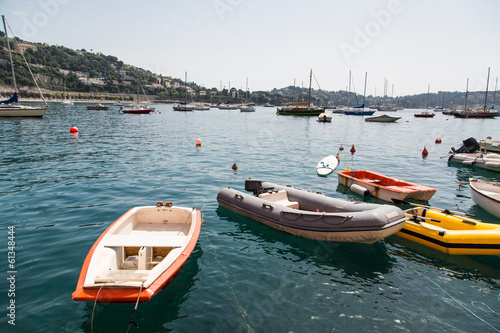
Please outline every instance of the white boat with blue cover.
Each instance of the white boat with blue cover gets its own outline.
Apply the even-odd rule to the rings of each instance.
[[[398,232],[404,225],[406,217],[403,211],[395,206],[350,201],[342,199],[328,197],[319,193],[315,193],[296,188],[250,179],[245,182],[245,190],[253,192],[253,194],[244,193],[231,188],[220,189],[217,198],[219,205],[247,217],[279,230],[295,235],[312,239],[340,242],[353,242],[370,244]]]

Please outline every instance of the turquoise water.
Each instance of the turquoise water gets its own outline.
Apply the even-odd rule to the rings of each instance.
[[[219,207],[216,201],[217,192],[226,185],[243,191],[245,179],[250,177],[281,184],[289,184],[335,197],[383,203],[371,198],[364,198],[339,187],[336,175],[317,177],[314,166],[326,155],[337,153],[341,144],[344,148],[338,169],[367,169],[410,181],[438,188],[430,205],[476,214],[484,222],[500,223],[472,202],[468,186],[457,186],[471,176],[500,183],[500,174],[447,163],[447,152],[470,136],[500,138],[500,119],[458,119],[440,114],[432,119],[414,119],[413,114],[421,110],[403,110],[393,114],[404,118],[389,124],[366,123],[362,117],[334,115],[332,123],[317,123],[315,119],[275,115],[275,108],[258,107],[255,113],[213,109],[203,112],[172,112],[172,105],[157,105],[158,112],[150,115],[123,115],[114,106],[107,111],[87,111],[82,103],[67,108],[51,103],[50,111],[41,119],[0,119],[0,257],[1,331],[7,332],[126,332],[134,304],[100,304],[73,302],[71,298],[86,254],[99,235],[130,207],[155,204],[159,200],[202,210],[204,221],[197,247],[175,280],[150,301],[139,306],[134,319],[140,328],[131,327],[130,332],[430,332],[500,332],[500,257],[449,256],[393,236],[371,245],[330,243],[299,238],[270,228]],[[15,225],[15,297],[8,296],[8,230]],[[6,308],[15,299],[15,326],[9,325]],[[75,136],[68,131],[72,125],[81,131]],[[430,154],[423,160],[421,152],[425,145]],[[352,156],[348,151],[354,143],[357,152]],[[202,139],[202,147],[194,147],[197,138]],[[238,171],[231,170],[233,163],[238,163]],[[434,144],[436,138],[442,138],[442,144]]]

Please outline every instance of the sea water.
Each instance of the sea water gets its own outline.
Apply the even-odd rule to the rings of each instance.
[[[492,256],[451,256],[394,236],[371,245],[314,241],[284,233],[219,207],[216,200],[217,192],[225,186],[243,190],[245,179],[251,178],[318,191],[332,197],[380,203],[377,199],[360,196],[339,185],[336,172],[327,177],[317,177],[315,170],[317,163],[327,155],[340,153],[339,169],[365,169],[439,189],[429,203],[433,206],[475,214],[485,222],[500,222],[473,203],[467,183],[470,176],[500,183],[500,173],[447,163],[448,151],[469,137],[500,139],[500,119],[459,119],[439,113],[432,119],[413,118],[420,110],[405,110],[390,114],[403,117],[395,123],[366,123],[363,117],[334,115],[331,123],[317,123],[315,117],[278,116],[275,108],[257,107],[256,112],[244,113],[234,110],[174,112],[171,105],[156,105],[157,112],[147,115],[121,114],[115,106],[106,111],[88,111],[82,103],[67,108],[53,102],[44,118],[0,119],[0,258],[1,332],[125,332],[130,325],[131,332],[500,332],[500,259]],[[135,304],[98,304],[72,301],[71,294],[75,288],[84,259],[94,242],[107,227],[132,206],[154,205],[157,201],[171,201],[176,205],[196,208],[202,212],[203,224],[197,246],[176,278],[148,303],[139,304],[134,320],[138,328],[129,323]],[[68,132],[71,126],[79,127],[78,134]],[[430,152],[425,159],[421,153],[424,147]],[[203,145],[196,147],[196,139],[201,139]],[[356,153],[348,152],[354,144]]]

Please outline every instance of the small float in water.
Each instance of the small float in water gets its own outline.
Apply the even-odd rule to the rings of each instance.
[[[310,192],[296,188],[250,179],[245,181],[245,190],[253,192],[253,196],[230,188],[220,190],[217,197],[219,205],[242,215],[271,227],[294,235],[312,239],[341,242],[353,242],[370,244],[393,234],[401,229],[406,218],[402,210],[396,206],[356,202],[328,197],[322,194]]]

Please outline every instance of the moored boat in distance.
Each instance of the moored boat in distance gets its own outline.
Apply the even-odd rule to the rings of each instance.
[[[390,116],[386,114],[383,114],[383,115],[365,118],[365,122],[394,122],[402,118],[400,117],[396,117]]]
[[[174,106],[173,105],[173,110],[176,111],[188,111],[186,112],[193,111],[195,107],[195,106],[191,104],[188,104],[184,102],[185,103],[180,103]]]
[[[469,184],[471,189],[471,193],[472,199],[475,203],[488,212],[496,217],[500,218],[500,184],[482,181],[473,178],[469,178]]]
[[[136,106],[123,107],[119,108],[122,113],[131,114],[148,114],[154,111],[156,109],[154,108],[148,107],[141,105],[134,105]]]
[[[332,114],[326,112],[322,112],[322,113],[318,115],[318,117],[317,121],[320,122],[331,122],[332,120]]]
[[[412,199],[417,200],[426,201],[430,200],[437,190],[433,188],[390,177],[374,172],[367,170],[359,170],[355,171],[349,170],[337,171],[339,184],[347,187],[354,192],[366,196],[371,196],[389,202],[396,200]]]
[[[353,242],[370,244],[393,234],[401,229],[406,218],[402,210],[392,205],[382,205],[359,202],[352,202],[347,200],[328,197],[318,193],[314,193],[288,186],[281,186],[276,184],[249,179],[245,183],[245,190],[253,192],[253,196],[230,188],[221,189],[217,196],[219,205],[230,210],[271,227],[294,235],[312,239],[340,242]]]
[[[98,104],[89,105],[86,107],[88,111],[89,110],[108,110],[109,108],[109,106],[106,106],[100,103],[96,103]]]
[[[312,69],[310,72],[310,82],[309,87],[308,102],[297,102],[287,103],[283,106],[281,108],[277,108],[277,115],[285,115],[308,116],[318,116],[325,111],[324,108],[314,106],[311,101],[311,95],[312,73]]]
[[[19,98],[14,67],[14,63],[12,57],[12,53],[6,25],[6,20],[4,15],[2,15],[3,26],[4,26],[6,42],[9,55],[9,61],[11,69],[12,80],[14,89],[13,95],[8,99],[0,101],[0,117],[43,117],[48,110],[48,105],[37,83],[36,79],[33,75],[30,68],[29,71],[41,97],[44,103],[44,106],[31,106],[19,104]],[[29,70],[29,65],[23,55],[27,67]],[[13,39],[16,44],[17,42],[17,37]]]
[[[94,244],[90,250],[84,262],[76,288],[72,295],[74,301],[88,301],[110,303],[125,303],[146,302],[163,289],[177,274],[192,252],[197,242],[201,226],[201,214],[197,209],[174,206],[169,201],[165,204],[158,202],[156,206],[146,206],[132,208],[107,228]]]

